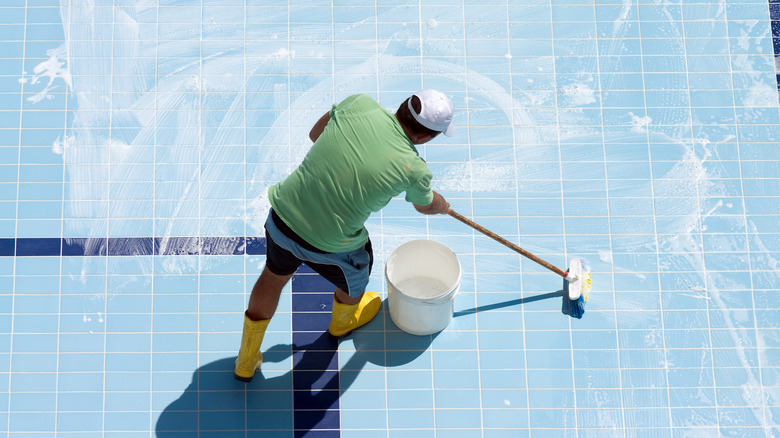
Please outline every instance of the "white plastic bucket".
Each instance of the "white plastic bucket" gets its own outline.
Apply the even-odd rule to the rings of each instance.
[[[388,305],[391,319],[399,328],[408,333],[416,335],[429,335],[440,331],[447,327],[453,318],[454,308],[454,300],[459,288],[461,276],[461,268],[458,258],[447,246],[433,240],[413,240],[403,244],[393,251],[386,262],[385,273],[388,286]]]

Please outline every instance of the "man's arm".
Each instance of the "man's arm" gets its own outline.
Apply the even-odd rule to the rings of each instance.
[[[450,208],[450,204],[437,192],[433,191],[434,198],[432,202],[427,206],[422,206],[415,204],[413,204],[417,211],[423,214],[448,214]]]
[[[329,120],[329,112],[326,112],[315,124],[311,130],[309,134],[309,138],[310,138],[312,142],[317,142],[316,141],[324,130]]]

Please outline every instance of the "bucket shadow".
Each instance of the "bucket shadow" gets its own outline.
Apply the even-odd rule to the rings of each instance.
[[[190,384],[178,398],[167,406],[158,419],[156,426],[156,437],[217,437],[222,438],[247,437],[279,438],[283,437],[330,436],[312,430],[331,430],[338,436],[339,424],[339,398],[357,379],[361,371],[368,364],[384,367],[398,367],[414,361],[427,350],[436,336],[414,336],[400,331],[376,331],[367,326],[368,330],[358,331],[341,339],[345,341],[351,340],[355,348],[348,360],[338,365],[339,340],[326,333],[310,333],[312,340],[302,345],[276,345],[264,351],[264,364],[281,362],[292,357],[293,366],[291,371],[258,371],[252,382],[246,384],[233,379],[234,357],[229,357],[206,364],[195,371]],[[386,312],[382,312],[389,330],[395,328]],[[393,349],[391,345],[403,345],[402,349]],[[381,327],[381,319],[377,318],[377,325]]]

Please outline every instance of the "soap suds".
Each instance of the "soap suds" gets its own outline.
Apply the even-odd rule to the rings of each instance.
[[[577,83],[562,87],[561,91],[562,91],[564,95],[568,97],[570,104],[577,106],[583,106],[596,102],[595,93],[587,84],[581,83]]]
[[[19,83],[26,84],[29,86],[38,84],[41,78],[47,78],[48,80],[44,87],[44,89],[27,98],[28,101],[34,104],[46,99],[52,99],[53,97],[50,92],[57,89],[55,82],[56,79],[61,79],[67,87],[72,87],[72,81],[71,74],[66,65],[65,59],[67,54],[64,44],[56,48],[47,50],[46,54],[50,57],[45,61],[40,63],[34,67],[32,78],[28,80],[24,77],[19,79]]]

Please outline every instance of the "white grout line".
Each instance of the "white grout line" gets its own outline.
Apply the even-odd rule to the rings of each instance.
[[[64,168],[62,174],[61,207],[61,211],[59,269],[59,279],[58,304],[57,309],[58,313],[57,320],[57,349],[55,370],[56,374],[55,379],[55,384],[54,431],[56,436],[58,430],[60,407],[59,401],[60,397],[59,391],[60,379],[60,364],[61,356],[60,346],[62,322],[62,311],[63,261],[64,257],[62,253],[65,239],[65,197],[66,177],[67,173]],[[64,96],[65,101],[63,139],[63,143],[67,143],[68,125],[68,118],[69,86],[66,82]],[[63,146],[63,168],[67,151],[65,146]],[[65,28],[65,22],[62,27]],[[66,47],[66,51],[70,48]],[[69,31],[65,30],[66,34]]]
[[[506,0],[506,6],[504,10],[506,14],[506,55],[509,78],[509,99],[512,105],[509,109],[511,116],[509,121],[511,130],[512,160],[514,171],[515,205],[515,224],[517,228],[517,237],[519,242],[521,236],[520,227],[520,207],[519,196],[520,177],[518,165],[518,155],[516,131],[514,88],[512,64],[512,55],[510,9],[509,0]],[[479,375],[479,390],[480,394],[479,401],[480,418],[483,438],[485,437],[485,421],[484,414],[486,409],[483,402],[482,373],[480,368]],[[528,368],[527,353],[525,341],[525,331],[523,331],[523,374],[525,378],[526,401],[530,399],[528,384]],[[480,345],[479,338],[479,315],[475,313],[477,359],[481,369],[481,359],[480,354],[483,350]],[[517,271],[521,279],[521,283],[517,288],[521,297],[523,293],[522,280],[522,257],[513,255],[512,260],[518,260]],[[475,277],[475,308],[479,309],[476,285],[476,274]],[[523,309],[517,311],[525,326]],[[529,429],[530,427],[530,412],[529,414]],[[467,58],[466,52],[463,59]]]
[[[689,55],[687,49],[687,43],[688,39],[685,35],[685,21],[684,16],[685,10],[681,7],[681,25],[683,33],[680,37],[683,42],[683,55],[685,58],[685,65],[686,69],[685,73],[686,83],[689,87],[687,91],[688,103],[688,115],[690,123],[691,135],[691,148],[695,150],[696,146],[693,115],[693,109],[691,100],[690,85],[690,72],[688,66]],[[710,370],[713,383],[714,401],[716,425],[720,432],[720,410],[716,388],[715,358],[712,343],[712,325],[710,319],[711,308],[710,307],[710,300],[706,298],[707,329],[709,346],[709,351],[711,358]],[[701,202],[700,184],[696,183],[696,191],[698,216],[697,220],[702,247],[700,249],[702,276],[705,290],[709,290],[708,283],[708,278],[704,245],[704,234],[703,225],[701,214],[702,209]],[[674,428],[674,419],[670,412],[670,424]],[[670,388],[670,385],[667,371],[667,392]],[[664,319],[664,313],[662,309],[661,318]],[[661,269],[660,264],[658,268],[660,273]],[[659,252],[661,248],[656,248]],[[668,399],[671,400],[670,394]]]
[[[666,394],[667,411],[668,409],[669,432],[673,434],[673,427],[674,423],[671,406],[671,399],[669,391],[669,384],[668,355],[669,351],[666,347],[664,318],[663,299],[661,283],[660,260],[660,248],[658,236],[658,230],[656,210],[656,201],[655,186],[656,182],[654,179],[652,162],[652,153],[650,137],[650,129],[646,128],[645,136],[647,141],[651,182],[650,184],[651,196],[653,200],[653,216],[654,238],[656,257],[656,261],[658,268],[657,276],[658,280],[658,294],[660,318],[661,330],[663,342],[662,348],[664,364],[663,365],[665,380],[663,384]],[[644,104],[646,105],[647,99],[647,89],[644,78],[645,70],[644,66],[645,60],[641,43],[641,19],[639,9],[637,7],[637,22],[640,37],[639,54],[642,76]],[[647,115],[647,107],[645,106],[645,115]]]
[[[563,158],[561,147],[561,136],[560,113],[561,109],[559,100],[558,79],[558,73],[556,63],[557,58],[555,52],[555,34],[553,1],[550,2],[552,46],[552,66],[553,70],[552,75],[555,94],[555,124],[557,135],[558,157],[558,165],[560,189],[561,214],[562,218],[562,231],[564,258],[564,263],[568,265],[569,256],[568,251],[565,214],[566,208],[565,204]],[[574,366],[574,348],[573,339],[574,329],[572,326],[572,317],[570,314],[567,321],[571,358],[571,367],[573,406],[572,409],[574,413],[574,429],[579,436],[578,423],[577,397],[576,384],[576,376]],[[566,300],[566,291],[564,291],[564,303]]]
[[[607,217],[607,222],[609,237],[609,246],[610,254],[614,254],[614,250],[612,226],[612,213],[610,207],[610,199],[609,180],[607,151],[603,125],[601,126],[603,163],[604,168]],[[599,47],[600,38],[598,32],[598,26],[596,25],[596,34],[595,38],[596,42],[596,63],[599,93],[599,105],[600,117],[602,121],[604,108],[603,104],[604,88],[602,83],[601,60],[601,55]],[[624,386],[622,368],[622,360],[619,353],[617,356],[617,376],[619,385],[620,401],[620,416],[621,420],[620,429],[625,431],[626,427],[626,421],[624,401]],[[613,268],[610,273],[613,287],[612,295],[613,301],[613,305],[615,339],[616,350],[620,352],[620,339],[618,325],[617,302],[617,292],[614,288],[615,282],[615,273]],[[598,20],[597,9],[594,2],[594,18]],[[574,363],[571,365],[576,368]]]
[[[243,93],[242,97],[243,101],[243,154],[244,160],[243,167],[243,199],[244,233],[243,280],[240,284],[243,286],[242,304],[248,305],[248,301],[251,290],[250,286],[247,282],[247,265],[250,257],[247,253],[248,239],[248,205],[247,201],[248,195],[247,184],[247,150],[248,138],[247,127],[248,123],[247,110],[247,101],[248,91],[247,87],[249,80],[247,76],[247,41],[248,15],[248,1],[244,0],[243,43],[242,49],[243,53]],[[244,437],[248,438],[249,420],[249,406],[248,402],[249,394],[248,384],[243,387],[244,408],[244,426],[245,430]],[[237,323],[242,322],[244,314],[236,318]],[[243,329],[243,324],[239,324],[239,327]]]
[[[380,73],[379,50],[379,15],[378,0],[374,0],[375,32],[375,38],[376,42],[375,51],[377,100],[381,102],[380,97],[380,88],[379,77]],[[389,386],[388,367],[384,367],[384,389],[385,424],[384,431],[388,437],[390,433],[390,402],[389,397],[390,391]],[[385,300],[379,314],[383,316],[383,331],[382,342],[384,363],[387,363],[387,359],[388,327],[387,320],[390,316],[387,306],[387,301]],[[383,210],[378,211],[379,220],[380,234],[379,244],[375,248],[375,254],[384,254],[384,247],[385,223],[386,217]],[[332,71],[333,85],[333,91],[335,97],[335,65]],[[333,59],[335,64],[335,42],[333,39],[331,42],[334,55]],[[383,277],[381,284],[386,285],[386,281]],[[335,36],[335,30],[334,28],[331,35]],[[340,417],[342,428],[344,423]],[[378,261],[379,260],[375,260],[375,265]],[[385,293],[385,299],[388,293]]]
[[[152,264],[150,308],[150,331],[149,388],[149,425],[153,424],[154,412],[154,383],[155,379],[154,366],[154,351],[155,347],[154,336],[155,332],[154,321],[154,299],[156,271],[156,257],[154,253],[154,246],[158,231],[156,226],[157,218],[157,167],[158,129],[159,99],[158,90],[156,87],[153,92],[154,94],[154,119],[153,152],[154,156],[153,163],[154,164],[153,173],[155,182],[153,186],[152,215]],[[155,9],[155,34],[157,37],[155,40],[155,62],[154,71],[155,83],[159,83],[159,33],[160,29],[159,22],[159,3],[157,3]]]
[[[751,252],[750,248],[751,244],[750,239],[749,222],[747,216],[747,207],[745,204],[743,169],[741,149],[741,142],[738,130],[735,140],[737,147],[737,160],[739,167],[740,194],[742,197],[742,219],[744,220],[745,234],[745,240],[749,278],[749,284],[752,304],[753,326],[753,331],[756,338],[756,346],[757,376],[758,384],[760,385],[763,426],[764,433],[768,436],[772,433],[772,426],[769,422],[768,412],[770,408],[767,403],[770,396],[764,385],[764,366],[761,359],[762,354],[761,351],[762,343],[758,328],[758,321],[756,317],[755,298],[755,290],[753,276],[753,268]],[[729,71],[733,104],[733,111],[735,128],[739,126],[739,120],[736,109],[738,105],[737,98],[734,92],[734,72],[732,67]],[[715,363],[713,354],[713,388],[716,393],[715,402],[716,412],[720,412],[717,395],[717,388],[722,386],[718,384],[718,380],[716,376],[714,367]],[[770,21],[770,43],[778,36],[773,33],[772,24]],[[733,55],[731,49],[731,44],[728,44],[728,50],[729,62],[733,63]],[[724,21],[728,27],[728,8],[724,8]],[[772,54],[776,67],[778,58],[776,53]],[[705,289],[709,290],[707,284],[706,267],[705,270]],[[709,311],[710,303],[707,299],[708,317],[709,323]],[[720,415],[717,415],[719,431],[720,429]],[[780,4],[770,2],[770,9],[773,4],[776,6]],[[704,250],[704,241],[702,235],[702,249]],[[752,371],[748,369],[746,373],[751,374]],[[772,423],[776,425],[773,418]],[[702,263],[705,264],[704,257]],[[733,326],[729,328],[733,331]],[[711,340],[710,344],[712,348]]]
[[[197,84],[199,97],[197,109],[198,113],[198,169],[196,173],[198,179],[197,182],[198,191],[197,195],[198,213],[198,229],[197,233],[198,241],[198,247],[197,264],[198,268],[196,297],[197,301],[196,307],[198,316],[196,325],[197,331],[197,342],[198,348],[196,354],[196,365],[198,370],[202,366],[201,361],[201,351],[200,347],[201,341],[201,281],[203,266],[203,253],[202,255],[203,244],[202,233],[203,223],[202,219],[203,213],[202,203],[203,195],[203,175],[204,171],[203,160],[203,125],[204,120],[203,103],[204,99],[203,94],[204,81],[203,74],[203,66],[204,10],[203,0],[200,0],[200,14],[198,72]],[[198,395],[196,405],[199,412],[201,408],[200,398],[201,387],[199,380],[197,384],[197,391]],[[198,432],[200,431],[201,423],[200,414],[196,422]],[[194,377],[200,380],[200,374],[196,372]]]
[[[465,78],[464,83],[465,98],[464,101],[466,106],[462,113],[464,116],[464,124],[466,131],[466,144],[469,158],[472,157],[471,117],[469,87],[469,73],[466,19],[466,0],[463,1],[461,5],[463,17],[463,59],[464,65],[463,69]],[[474,287],[475,291],[474,298],[475,309],[479,307],[477,294],[478,286],[477,259],[476,258],[476,240],[477,238],[475,230],[468,230],[471,235],[472,257],[474,269],[473,275]],[[477,376],[477,389],[479,393],[480,404],[480,408],[482,407],[482,397],[483,393],[482,382],[482,374],[480,353],[479,349],[476,350]],[[475,217],[476,212],[474,208],[474,202],[473,195],[470,194],[468,198],[470,202],[470,217]],[[474,313],[475,334],[478,346],[479,322],[478,314]],[[473,172],[469,172],[469,187],[473,189]],[[484,426],[484,412],[481,408],[480,411],[480,424]],[[484,428],[481,435],[484,437]],[[432,374],[435,370],[432,367]],[[473,193],[472,189],[469,193]]]
[[[14,243],[13,273],[11,303],[11,307],[10,311],[11,315],[10,328],[8,375],[8,391],[6,412],[7,422],[7,436],[11,435],[11,418],[13,371],[14,345],[14,331],[16,320],[15,318],[17,277],[16,275],[18,267],[16,255],[16,248],[17,244],[15,238]],[[22,139],[24,110],[24,81],[20,85],[20,99],[19,122],[18,145],[17,176],[17,185],[16,208],[14,227],[14,236],[18,238],[19,206],[21,182],[19,181],[21,172]],[[27,60],[26,55],[27,38],[28,6],[29,0],[25,0],[25,17],[22,56],[22,77],[24,77],[24,65]]]
[[[110,268],[110,263],[109,259],[111,248],[110,242],[111,234],[111,214],[112,158],[110,148],[107,154],[107,169],[106,236],[105,291],[104,295],[103,324],[103,343],[102,372],[103,376],[102,381],[102,409],[101,430],[104,435],[106,431],[106,393],[107,370],[108,332],[107,328],[109,319],[108,312]],[[111,43],[110,69],[109,78],[111,78],[109,87],[108,106],[108,114],[109,126],[108,126],[109,138],[105,140],[110,144],[111,138],[113,134],[113,90],[114,62],[115,60],[113,39],[115,34],[116,24],[116,10],[112,9],[111,36]]]

